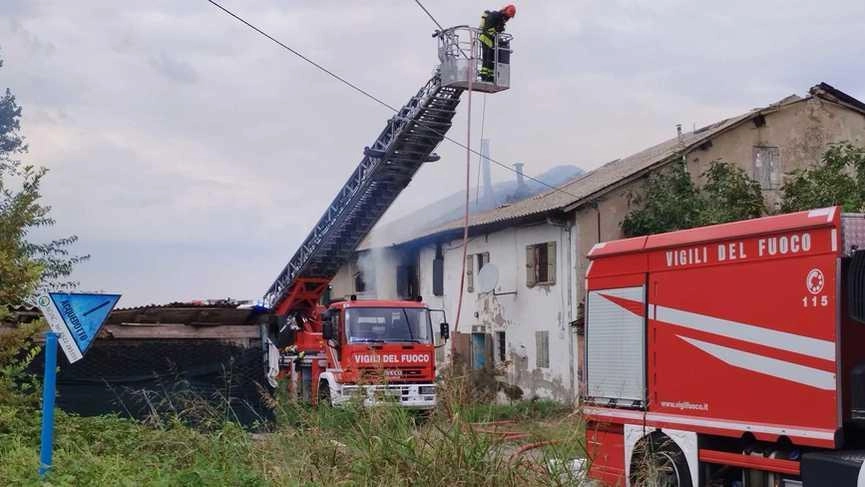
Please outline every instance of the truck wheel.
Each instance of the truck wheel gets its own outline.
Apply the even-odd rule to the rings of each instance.
[[[692,487],[693,485],[688,465],[683,453],[670,438],[665,435],[658,433],[642,439],[636,446],[632,455],[630,480],[632,486],[648,487]]]
[[[332,404],[329,386],[328,383],[323,381],[319,384],[318,391],[317,403],[318,407],[332,407]]]

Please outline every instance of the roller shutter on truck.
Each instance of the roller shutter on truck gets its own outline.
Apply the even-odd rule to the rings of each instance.
[[[646,319],[645,314],[645,286],[589,291],[587,300],[586,357],[587,391],[590,399],[599,402],[613,402],[623,405],[641,405],[645,403],[645,379],[646,375],[645,342]]]

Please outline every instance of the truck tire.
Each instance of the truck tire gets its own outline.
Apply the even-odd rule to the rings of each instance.
[[[318,391],[317,404],[318,407],[332,407],[332,403],[329,385],[325,380],[319,383]]]
[[[653,433],[638,442],[631,457],[630,483],[633,487],[693,487],[693,483],[685,456],[672,439],[661,433]]]

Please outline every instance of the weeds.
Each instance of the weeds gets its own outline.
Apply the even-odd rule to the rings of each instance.
[[[419,486],[578,485],[580,481],[569,466],[572,459],[583,455],[582,428],[579,415],[567,415],[561,406],[545,401],[519,402],[503,406],[483,405],[460,378],[448,378],[439,384],[441,407],[433,415],[422,415],[391,405],[365,409],[355,402],[340,408],[321,407],[317,409],[279,397],[271,401],[276,419],[252,434],[235,423],[230,401],[179,392],[175,384],[147,397],[154,414],[145,422],[115,416],[81,417],[57,411],[54,466],[48,477],[48,485],[151,485],[168,486],[349,485],[368,486],[415,485]],[[2,402],[0,406],[0,485],[42,485],[37,475],[40,414],[35,404]],[[490,432],[480,422],[505,419],[519,421],[520,441]],[[543,445],[521,451],[521,447],[542,441]]]

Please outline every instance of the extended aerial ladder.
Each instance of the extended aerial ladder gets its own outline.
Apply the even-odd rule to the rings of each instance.
[[[494,81],[482,82],[477,74],[481,63],[481,45],[478,41],[479,30],[466,26],[459,26],[436,32],[440,64],[432,77],[389,121],[372,145],[364,149],[363,159],[337,194],[316,225],[264,295],[264,303],[279,319],[279,330],[292,330],[297,350],[314,350],[319,347],[321,328],[319,301],[338,269],[346,263],[357,246],[379,220],[422,165],[440,159],[433,151],[443,140],[452,123],[461,94],[467,90],[491,93],[507,90],[510,84],[510,34],[499,34],[495,40]]]

